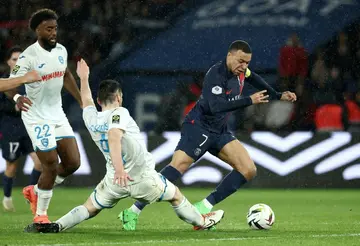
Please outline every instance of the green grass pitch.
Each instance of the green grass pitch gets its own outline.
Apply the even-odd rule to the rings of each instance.
[[[117,218],[118,212],[132,204],[131,199],[121,200],[115,208],[101,212],[98,216],[77,226],[63,233],[53,234],[28,234],[22,232],[23,228],[33,220],[28,206],[22,197],[20,189],[14,189],[13,197],[17,211],[13,213],[0,212],[0,245],[106,245],[142,245],[147,246],[154,245],[197,245],[201,246],[214,245],[263,245],[360,245],[360,190],[354,190],[264,190],[247,189],[241,190],[218,205],[214,209],[225,209],[225,218],[217,227],[217,231],[193,231],[192,227],[178,219],[168,203],[159,203],[147,207],[140,216],[137,232],[130,232],[122,231],[120,222]],[[54,220],[60,217],[74,207],[84,202],[93,189],[87,188],[76,189],[72,188],[56,188],[49,210],[50,219]],[[271,206],[277,218],[272,229],[268,231],[252,230],[247,227],[245,216],[249,207],[256,203],[265,203]],[[212,190],[206,189],[182,189],[184,193],[190,201],[195,202],[205,197]]]

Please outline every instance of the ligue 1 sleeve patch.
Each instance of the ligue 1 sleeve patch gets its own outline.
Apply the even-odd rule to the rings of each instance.
[[[218,95],[222,93],[222,88],[220,86],[216,86],[212,88],[212,93],[216,95]]]
[[[120,120],[120,115],[113,115],[112,118],[112,123],[115,124],[119,124]]]
[[[251,73],[250,69],[247,68],[245,73],[245,77],[248,78],[251,74]]]
[[[11,73],[14,75],[16,75],[20,68],[20,66],[19,65],[15,65],[15,66],[12,71]]]

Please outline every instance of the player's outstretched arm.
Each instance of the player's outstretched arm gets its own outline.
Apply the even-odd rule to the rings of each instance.
[[[91,92],[89,85],[89,68],[86,62],[82,59],[81,60],[77,62],[77,69],[76,71],[80,79],[80,92],[82,104],[81,102],[80,106],[81,104],[83,108],[86,108],[88,106],[95,106],[95,104],[94,104]]]
[[[269,94],[271,99],[278,99],[278,101],[281,97],[282,93],[278,92],[274,89],[260,76],[254,72],[252,72],[248,69],[247,68],[246,75],[246,80],[252,84],[253,86],[259,90],[266,90],[268,94]]]
[[[108,132],[108,140],[111,159],[113,165],[115,170],[114,180],[114,184],[118,184],[123,187],[127,187],[127,182],[128,180],[132,181],[132,178],[126,173],[124,169],[124,165],[122,157],[122,151],[121,140],[124,133],[124,131],[120,129],[116,128],[111,128]]]
[[[67,67],[64,76],[64,87],[77,101],[82,108],[84,107],[82,104],[81,96],[80,95],[80,91],[73,76],[71,72]]]
[[[262,77],[255,73],[250,71],[251,70],[247,69],[248,78],[250,83],[256,88],[260,90],[267,90],[271,98],[272,99],[276,99],[286,101],[295,102],[297,99],[296,94],[289,91],[283,92],[284,93],[278,92],[269,85]]]
[[[18,87],[23,84],[27,83],[38,82],[36,81],[41,81],[41,78],[39,74],[35,71],[30,71],[24,75],[19,77],[10,78],[0,79],[0,91],[6,91],[11,90]]]
[[[204,81],[204,86],[202,91],[202,95],[209,103],[210,108],[212,113],[229,112],[236,110],[240,108],[249,106],[253,104],[260,103],[266,103],[266,95],[261,94],[255,97],[258,99],[255,102],[252,97],[248,96],[242,97],[237,97],[233,99],[229,100],[226,95],[225,88],[224,89],[221,82],[225,79],[218,76],[215,70],[210,69],[206,75]]]

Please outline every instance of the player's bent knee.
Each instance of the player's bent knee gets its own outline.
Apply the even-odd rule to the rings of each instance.
[[[7,162],[6,165],[7,163],[6,168],[6,172],[5,170],[6,174],[8,174],[15,175],[17,168],[17,163],[15,162]]]
[[[191,157],[190,157],[184,152],[180,150],[177,150],[174,154],[172,159],[170,163],[170,165],[176,169],[181,173],[183,174],[186,170],[187,171],[190,166],[194,161]]]
[[[80,166],[80,157],[79,159],[75,158],[71,160],[70,160],[68,164],[67,162],[66,168],[68,173],[74,173]]]
[[[182,174],[186,172],[191,164],[193,163],[191,161],[190,163],[187,161],[179,160],[173,161],[175,160],[171,161],[170,165],[180,172]]]
[[[178,206],[182,201],[184,196],[183,195],[179,189],[179,188],[175,186],[175,189],[173,197],[171,200],[169,200],[173,206]]]
[[[257,174],[257,169],[253,161],[252,161],[244,165],[235,165],[235,169],[243,175],[246,179],[248,181],[252,180]]]
[[[248,181],[252,180],[257,174],[257,169],[254,163],[252,163],[252,164],[246,167],[244,173],[242,173],[243,175],[247,180]]]
[[[88,210],[89,214],[89,218],[95,217],[95,216],[101,212],[101,210],[95,207],[92,201],[91,197],[89,197],[87,201],[83,204],[86,209]]]
[[[171,182],[167,180],[166,179],[167,185],[166,183],[166,187],[164,191],[163,196],[161,200],[166,201],[172,201],[177,198],[177,193],[180,192],[177,186],[176,186]]]

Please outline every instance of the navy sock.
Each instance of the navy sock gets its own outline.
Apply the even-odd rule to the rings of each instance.
[[[169,165],[167,165],[167,166],[160,171],[160,172],[165,178],[171,182],[174,182],[181,177],[182,174],[175,168]]]
[[[30,177],[30,185],[34,185],[37,184],[39,178],[41,174],[41,171],[39,171],[35,169],[33,169]]]
[[[167,179],[171,182],[173,182],[177,180],[182,174],[175,168],[169,165],[168,165],[159,172]],[[142,209],[149,203],[144,203],[137,201],[136,201],[134,205],[140,210],[144,210]]]
[[[3,184],[4,188],[3,186],[4,196],[7,197],[11,197],[12,188],[13,184],[13,178],[11,178],[7,177],[4,173],[3,178]]]
[[[241,186],[247,182],[245,178],[242,174],[235,170],[233,170],[226,176],[225,177],[212,193],[206,198],[213,206],[220,202],[238,190]]]

